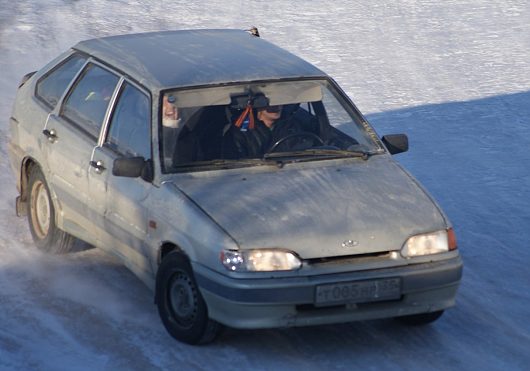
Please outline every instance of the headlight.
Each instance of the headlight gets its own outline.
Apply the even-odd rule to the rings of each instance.
[[[221,251],[220,259],[222,263],[228,270],[233,271],[245,272],[246,271],[258,271],[262,272],[273,271],[280,271],[295,270],[301,267],[301,260],[292,252],[280,249],[258,249],[254,250],[225,250]]]
[[[449,228],[450,229],[430,233],[413,236],[408,239],[402,248],[401,255],[406,258],[417,256],[429,255],[447,252],[451,250],[455,250],[457,248],[455,235],[453,229]]]

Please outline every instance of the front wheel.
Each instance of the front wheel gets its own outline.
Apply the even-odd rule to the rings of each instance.
[[[156,280],[156,300],[160,317],[166,329],[175,339],[192,345],[209,343],[214,340],[220,328],[220,324],[209,318],[206,304],[196,284],[191,267],[185,256],[177,252],[170,252],[163,260],[158,270]]]
[[[440,318],[445,311],[441,310],[439,311],[405,316],[395,318],[401,322],[408,325],[419,326],[428,324],[433,322]]]
[[[34,166],[30,169],[29,178],[29,189],[27,207],[27,213],[30,230],[35,244],[40,249],[46,252],[56,254],[62,254],[72,251],[78,240],[69,234],[57,228],[55,222],[55,210],[46,181],[39,167]]]

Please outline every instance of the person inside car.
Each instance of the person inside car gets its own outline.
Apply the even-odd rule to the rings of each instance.
[[[258,121],[262,122],[265,126],[271,130],[273,130],[276,122],[280,119],[282,113],[283,105],[277,105],[275,106],[269,106],[258,110],[257,115]]]
[[[261,158],[281,139],[294,134],[306,132],[315,132],[314,126],[310,123],[299,120],[296,114],[299,105],[287,107],[280,105],[273,105],[256,109],[255,121],[253,117],[248,117],[239,124],[237,123],[232,125],[229,131],[235,150],[235,158]],[[285,151],[294,149],[295,145],[301,138],[295,138],[284,142],[279,150]]]
[[[173,95],[169,95],[165,94],[163,98],[162,113],[162,121],[163,127],[174,128],[179,128],[180,119],[177,108],[175,105],[175,98]]]

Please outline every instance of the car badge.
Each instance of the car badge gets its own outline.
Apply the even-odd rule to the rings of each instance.
[[[351,248],[356,246],[360,244],[359,243],[358,241],[351,240],[347,240],[343,242],[342,243],[342,247],[347,248]]]

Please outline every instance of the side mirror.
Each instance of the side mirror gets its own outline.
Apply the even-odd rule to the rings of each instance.
[[[142,157],[126,157],[115,159],[113,165],[112,174],[116,176],[125,177],[135,178],[140,177],[145,181],[150,182],[153,180],[154,174],[152,160],[146,160]]]
[[[382,137],[382,141],[388,150],[392,155],[408,151],[409,146],[408,139],[407,135],[403,134],[390,134]]]

